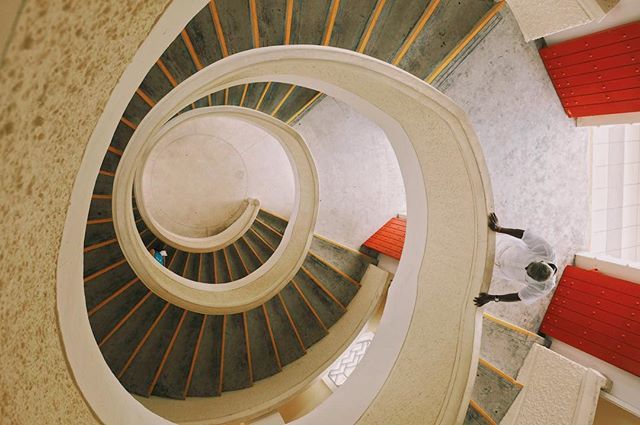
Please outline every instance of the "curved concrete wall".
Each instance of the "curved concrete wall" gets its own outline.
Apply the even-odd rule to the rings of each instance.
[[[0,149],[2,156],[0,171],[0,210],[3,218],[0,224],[0,238],[3,242],[0,265],[0,359],[0,415],[3,423],[33,424],[58,422],[81,424],[99,423],[82,397],[69,371],[61,343],[56,314],[56,261],[72,187],[88,141],[112,93],[122,89],[119,79],[150,30],[168,5],[169,0],[153,0],[124,3],[117,0],[102,0],[98,2],[71,2],[62,0],[38,1],[26,0],[0,71]],[[204,2],[186,2],[171,15],[176,26],[187,22]],[[166,34],[165,40],[167,46],[176,34]],[[159,53],[150,51],[151,64]],[[129,85],[132,92],[138,84],[134,81]],[[95,183],[89,180],[87,188]]]

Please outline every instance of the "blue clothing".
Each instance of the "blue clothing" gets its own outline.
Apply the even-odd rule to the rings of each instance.
[[[165,265],[165,261],[164,256],[160,253],[162,252],[156,251],[154,254],[154,258],[163,266]]]

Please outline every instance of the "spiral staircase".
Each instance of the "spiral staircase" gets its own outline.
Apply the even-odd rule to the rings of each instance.
[[[437,86],[499,20],[503,3],[490,0],[459,1],[387,1],[383,0],[321,1],[280,0],[258,1],[212,0],[195,15],[149,70],[126,107],[106,151],[93,190],[84,239],[84,290],[91,331],[108,367],[127,391],[138,396],[181,400],[214,396],[224,402],[224,393],[243,391],[282,372],[290,365],[304,363],[307,351],[333,331],[360,292],[367,270],[375,267],[376,259],[314,234],[307,255],[295,275],[276,295],[259,305],[226,314],[204,314],[167,301],[150,290],[134,269],[123,250],[115,222],[113,200],[119,164],[135,131],[152,109],[189,78],[215,62],[240,52],[266,46],[309,44],[343,48],[383,60]],[[196,252],[181,248],[155,233],[143,217],[133,197],[131,204],[138,236],[147,250],[154,246],[167,251],[166,267],[173,275],[201,284],[222,286],[251,276],[274,255],[285,235],[287,220],[262,209],[242,237],[222,249]],[[323,97],[324,93],[301,85],[272,81],[262,81],[236,85],[204,95],[174,114],[174,118],[195,109],[222,106],[235,106],[259,111],[287,124],[294,124]],[[464,423],[492,423],[491,402],[486,407],[472,401]],[[493,382],[504,378],[499,370],[480,363],[479,381],[484,379],[484,394],[500,392]],[[510,400],[518,384],[507,380]],[[352,332],[344,347],[356,336]],[[361,318],[360,330],[366,321],[367,316]]]

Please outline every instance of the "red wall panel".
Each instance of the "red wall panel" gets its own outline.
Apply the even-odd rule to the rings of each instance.
[[[395,217],[391,219],[367,240],[363,245],[378,252],[399,260],[401,256],[404,244],[406,233],[406,219]]]
[[[565,110],[569,117],[578,117],[640,111],[640,21],[621,26],[540,49],[540,55]]]
[[[565,270],[539,330],[551,336],[636,375],[640,377],[640,285],[605,275],[597,271],[568,266]]]

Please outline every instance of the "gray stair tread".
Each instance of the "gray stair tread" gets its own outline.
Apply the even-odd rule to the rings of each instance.
[[[131,310],[149,291],[144,284],[138,281],[128,288],[125,291],[95,312],[89,319],[94,336],[98,342],[102,341],[105,336],[111,331],[118,322],[128,314]]]
[[[162,371],[154,387],[152,394],[154,395],[178,399],[184,399],[184,389],[185,389],[196,347],[204,315],[198,313],[188,312],[185,317],[178,333],[172,350],[169,355]]]
[[[253,379],[255,381],[268,377],[280,371],[276,354],[267,322],[262,306],[247,312],[248,329],[250,344]]]
[[[230,276],[229,270],[229,266],[226,257],[226,253],[222,250],[221,250],[214,253],[216,278],[215,282],[218,283],[230,282],[232,280]]]
[[[93,279],[84,285],[85,297],[88,312],[121,288],[128,282],[129,282],[137,277],[126,261],[125,263]]]
[[[369,264],[377,264],[377,260],[356,251],[349,249],[323,238],[314,236],[310,248],[312,252],[322,258],[322,260],[330,264],[359,282],[364,275]]]
[[[357,285],[341,274],[314,256],[308,255],[303,264],[303,268],[319,281],[341,302],[343,306],[347,306],[356,294],[359,289]]]
[[[519,332],[513,329],[503,326],[495,321],[489,319],[485,316],[483,319],[483,326],[481,344],[481,357],[485,359],[492,364],[513,378],[515,378],[523,363],[532,345],[537,343],[543,344],[544,338],[525,332]]]
[[[294,6],[292,27],[291,44],[320,44],[323,36],[331,0],[322,0],[306,1],[296,0]]]
[[[131,392],[139,395],[148,396],[155,376],[159,369],[166,351],[170,348],[170,344],[173,335],[176,330],[181,317],[184,310],[176,306],[170,305],[162,316],[160,320],[140,349],[134,357],[130,365],[120,379],[121,383]]]
[[[200,281],[204,283],[213,283],[214,281],[213,257],[213,253],[205,253],[201,255],[200,274]]]
[[[293,326],[288,318],[285,306],[281,301],[280,297],[276,296],[268,302],[265,305],[274,334],[274,338],[282,366],[286,365],[301,357],[305,352],[300,342],[297,338]]]
[[[223,316],[205,316],[205,321],[201,341],[196,354],[197,358],[195,363],[191,381],[188,389],[187,396],[194,396],[198,397],[219,395],[221,355],[222,328]]]
[[[165,301],[154,295],[150,295],[144,302],[135,312],[101,347],[102,354],[113,373],[117,376],[122,370],[130,356],[149,328],[154,319],[159,315],[166,303]],[[117,323],[111,323],[113,329]]]
[[[398,66],[422,79],[426,78],[456,45],[462,39],[471,31],[474,26],[494,4],[494,0],[477,0],[470,2],[461,2],[454,0],[443,0],[439,5]]]
[[[282,297],[297,329],[306,349],[324,337],[326,332],[311,310],[304,301],[293,285],[290,282],[281,292]]]
[[[237,314],[231,314],[226,316],[224,351],[223,376],[223,391],[232,391],[241,389],[252,385],[246,340],[243,314],[239,313]]]
[[[202,65],[206,66],[222,58],[222,54],[214,26],[213,21],[209,7],[203,7],[189,23],[186,27],[187,34]]]
[[[309,277],[306,273],[299,271],[295,276],[294,280],[298,287],[314,309],[318,314],[322,322],[327,328],[333,325],[344,314],[345,309],[335,300],[321,287]]]
[[[471,398],[487,413],[492,417],[495,422],[500,422],[519,393],[522,388],[522,386],[512,380],[508,379],[484,363],[479,362]]]
[[[466,425],[494,425],[488,421],[477,411],[470,405],[467,410],[463,424]]]

